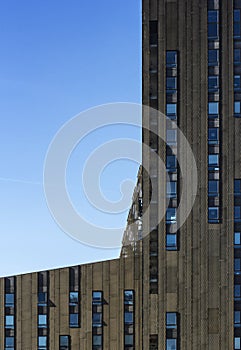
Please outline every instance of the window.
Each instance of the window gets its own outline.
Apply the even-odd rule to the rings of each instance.
[[[217,154],[212,154],[208,155],[208,162],[209,170],[218,170],[219,160],[219,155]]]
[[[45,292],[39,292],[38,295],[38,306],[47,306],[47,293]]]
[[[176,116],[177,112],[177,106],[174,102],[173,104],[167,104],[166,107],[166,112],[167,116],[171,118],[171,117]]]
[[[69,304],[72,306],[78,305],[78,304],[79,300],[78,302],[79,297],[78,292],[70,292],[69,297]]]
[[[217,102],[209,102],[208,105],[208,114],[211,116],[218,115],[219,113],[219,103]]]
[[[70,336],[68,335],[60,335],[60,341],[59,339],[60,345],[59,350],[70,350]]]
[[[169,170],[174,170],[175,172],[176,168],[176,156],[174,155],[168,155],[170,156],[166,156],[166,168]]]
[[[217,128],[209,128],[208,131],[208,143],[211,144],[218,144],[219,136],[219,129]]]
[[[5,307],[14,307],[14,295],[12,292],[11,294],[7,293],[5,295]]]
[[[135,324],[134,323],[134,308],[135,304],[134,295],[134,291],[132,290],[125,290],[124,293],[124,348],[127,349],[130,347],[134,346],[134,328]]]
[[[103,339],[103,292],[101,291],[93,291],[92,294],[92,350],[100,350],[102,349]]]
[[[240,274],[241,266],[241,259],[239,258],[235,258],[234,261],[234,270],[235,274]]]
[[[234,349],[236,350],[240,350],[241,349],[240,345],[241,347],[240,341],[240,337],[235,337],[234,340]]]
[[[15,346],[14,341],[14,337],[10,336],[11,337],[7,336],[5,338],[5,348],[10,350],[14,349],[14,344]]]
[[[69,323],[70,327],[74,328],[79,327],[79,319],[78,315],[79,317],[78,313],[71,313],[73,314],[69,314]]]
[[[177,78],[175,77],[167,77],[166,80],[166,85],[167,93],[171,92],[171,93],[175,92],[175,91],[177,88]]]
[[[241,207],[239,206],[234,206],[234,222],[240,222],[241,220]]]
[[[177,236],[176,234],[172,234],[168,233],[166,236],[166,246],[167,250],[176,250],[177,248]]]
[[[234,114],[240,114],[241,112],[241,108],[240,103],[241,105],[240,101],[235,101],[234,104]]]
[[[234,49],[234,64],[236,65],[241,63],[241,50],[239,49]]]
[[[166,350],[177,350],[177,346],[178,330],[178,324],[177,313],[173,312],[167,312],[166,315]]]
[[[218,91],[219,87],[219,76],[209,76],[208,79],[208,87],[209,91],[213,92]]]
[[[236,284],[234,286],[234,296],[236,300],[240,298],[241,296],[241,290],[240,285]]]
[[[219,18],[218,20],[219,15],[219,11],[217,10],[209,10],[208,13],[208,38],[218,38],[219,32],[219,28],[218,24]]]
[[[177,52],[175,51],[167,51],[166,54],[166,66],[169,67],[176,67],[177,65]]]
[[[38,350],[46,350],[47,348],[47,336],[38,336]]]
[[[209,207],[208,210],[208,216],[209,222],[217,222],[219,218],[219,208],[217,207]]]
[[[170,198],[175,198],[177,195],[177,182],[175,181],[170,181],[172,182],[167,182],[166,185],[166,189],[167,197]]]
[[[39,314],[38,317],[38,327],[41,328],[47,328],[47,315],[41,314]]]
[[[234,75],[234,89],[235,91],[239,91],[241,87],[241,79],[240,75]]]
[[[166,350],[177,350],[177,340],[175,339],[167,339],[166,342]]]
[[[234,19],[233,32],[234,38],[239,38],[240,36],[240,10],[238,9],[234,9]]]
[[[218,196],[219,188],[219,181],[215,180],[209,180],[208,183],[208,192],[209,196]]]
[[[166,213],[166,223],[175,223],[176,221],[176,208],[167,208]]]
[[[14,328],[14,316],[12,315],[6,315],[5,318],[5,328],[12,329]]]
[[[234,245],[238,246],[241,245],[241,233],[239,232],[235,232],[234,235]]]
[[[219,50],[208,50],[208,65],[211,66],[218,66],[219,62]]]
[[[234,182],[234,195],[239,196],[241,196],[241,180],[239,179],[235,179]]]
[[[170,145],[176,144],[177,140],[177,130],[173,129],[170,130],[169,128],[166,132],[166,140],[169,146]]]

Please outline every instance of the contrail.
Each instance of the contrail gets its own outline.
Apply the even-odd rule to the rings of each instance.
[[[12,178],[8,178],[0,177],[0,181],[9,182],[20,183],[24,184],[37,185],[42,185],[42,182],[37,182],[28,180],[16,179]]]

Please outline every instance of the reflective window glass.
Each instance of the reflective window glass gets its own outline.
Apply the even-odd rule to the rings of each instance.
[[[167,208],[166,213],[166,222],[169,223],[175,223],[176,221],[176,208]]]
[[[166,237],[166,247],[169,248],[176,248],[177,246],[177,238],[176,234],[167,234]]]
[[[241,50],[239,49],[234,49],[234,64],[240,64],[241,60]]]
[[[166,187],[167,197],[170,198],[175,198],[177,195],[177,182],[173,181],[169,182],[166,183]]]
[[[129,346],[134,345],[134,339],[133,335],[125,335],[125,345]]]
[[[177,141],[177,130],[173,129],[172,130],[168,129],[167,128],[166,135],[166,139],[167,143],[171,145],[176,143]]]
[[[234,101],[234,113],[236,114],[240,114],[241,112],[241,105],[240,101]]]
[[[78,327],[79,325],[79,314],[77,313],[73,313],[69,314],[69,319],[70,327]]]
[[[166,107],[166,112],[167,116],[171,116],[176,115],[177,111],[177,105],[175,104],[167,104]]]
[[[240,272],[241,266],[241,262],[240,258],[235,258],[234,261],[234,270],[236,274],[239,274]]]
[[[12,315],[6,315],[5,318],[5,327],[8,328],[14,328],[14,316]]]
[[[241,219],[241,207],[239,206],[234,206],[234,220],[235,222],[239,222]]]
[[[14,306],[14,295],[13,293],[9,294],[11,293],[6,293],[5,296],[5,306],[10,307]]]
[[[167,77],[166,80],[166,86],[167,90],[176,90],[177,88],[177,78],[175,77]]]
[[[235,232],[234,235],[234,244],[237,245],[241,245],[241,236],[240,232]]]
[[[177,65],[177,52],[175,51],[167,51],[166,54],[166,63],[167,67],[172,67]]]
[[[45,292],[39,292],[38,295],[38,305],[41,306],[46,306],[47,304],[47,293]]]
[[[240,341],[240,337],[235,337],[234,340],[234,349],[236,350],[240,350],[241,349],[240,345],[241,345]]]
[[[234,296],[236,297],[240,297],[241,296],[241,292],[240,285],[235,284],[234,287]]]
[[[176,156],[174,155],[169,155],[171,156],[167,156],[166,159],[166,168],[169,170],[175,170],[177,165],[176,164]]]
[[[213,221],[211,220],[218,220],[219,216],[219,208],[217,207],[209,207],[208,210],[208,217],[211,222]]]
[[[101,346],[102,344],[102,336],[100,335],[93,335],[93,345],[97,345]]]
[[[215,180],[209,180],[208,183],[208,193],[210,194],[217,195],[219,191],[219,181]]]
[[[216,144],[218,143],[219,135],[219,129],[217,128],[209,128],[208,131],[208,138],[209,144]]]
[[[208,23],[218,23],[219,11],[217,10],[209,10],[208,13]]]
[[[134,319],[133,318],[133,312],[125,312],[124,315],[124,322],[127,323],[133,323]]]
[[[125,290],[124,293],[124,303],[129,305],[133,305],[134,303],[134,291],[130,290]]]
[[[241,79],[240,75],[235,75],[234,78],[234,90],[240,90],[241,84]]]
[[[209,91],[214,91],[218,90],[219,86],[219,77],[217,76],[209,76],[208,79],[208,87]]]
[[[241,195],[241,180],[239,179],[235,179],[234,182],[234,194],[237,195]]]
[[[209,102],[208,105],[208,114],[211,115],[218,115],[219,111],[219,103],[217,102]]]
[[[70,292],[69,295],[69,301],[70,305],[74,305],[73,306],[77,304],[78,304],[79,294],[78,292]]]
[[[214,66],[218,65],[219,59],[219,50],[208,50],[208,62],[209,66]]]
[[[177,340],[175,339],[167,339],[166,342],[166,350],[177,350]]]
[[[39,314],[38,317],[38,327],[42,328],[46,328],[47,326],[47,315]]]

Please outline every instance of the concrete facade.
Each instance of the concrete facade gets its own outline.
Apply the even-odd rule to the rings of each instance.
[[[241,112],[238,108],[241,96],[241,39],[237,29],[240,23],[241,0],[143,0],[143,104],[154,108],[165,114],[170,110],[175,110],[172,117],[187,138],[196,160],[198,175],[197,196],[192,210],[183,226],[172,235],[169,230],[178,223],[178,217],[162,219],[158,225],[152,226],[153,219],[160,215],[161,208],[166,205],[167,187],[167,178],[143,151],[143,168],[139,171],[137,187],[128,219],[129,223],[136,223],[135,230],[126,230],[123,237],[123,245],[119,259],[78,266],[79,279],[71,291],[70,274],[74,267],[50,270],[48,275],[48,300],[45,306],[38,305],[38,293],[45,293],[45,285],[39,290],[38,273],[16,276],[14,288],[6,286],[11,282],[0,278],[0,349],[29,350],[35,349],[110,350],[128,349],[175,350],[224,350],[241,349],[241,279],[241,244],[239,240],[241,229],[241,192],[238,188],[241,177]],[[143,128],[143,141],[167,163],[167,158],[176,147],[179,158],[185,159],[186,155],[176,139],[170,148],[154,134]],[[170,212],[174,213],[179,204],[183,181],[183,176],[177,166],[169,172],[176,192],[171,194]],[[155,126],[160,135],[167,130],[167,124],[159,120],[157,114],[143,113],[143,124]],[[79,312],[79,326],[70,328],[70,311]],[[78,305],[70,304],[70,291],[79,293]],[[48,336],[48,347],[38,346],[38,336]],[[93,301],[93,291],[102,291],[101,305]],[[38,326],[40,313],[47,316],[47,327]],[[93,345],[93,335],[103,335],[102,345]],[[69,347],[60,346],[60,335],[69,337]],[[101,322],[94,328],[94,311],[102,315]],[[14,346],[5,347],[6,337],[14,337]],[[150,217],[142,222],[142,213],[150,206]],[[6,316],[14,315],[14,325],[9,323],[6,331]],[[9,295],[10,302],[6,304],[6,294],[13,294],[14,289],[14,306]],[[168,63],[167,52],[177,60]],[[151,233],[145,237],[141,236],[142,229]],[[213,159],[217,159],[219,164],[213,165]],[[132,291],[133,300],[127,299]],[[216,186],[217,190],[213,192],[211,186]],[[39,328],[47,328],[46,332]]]

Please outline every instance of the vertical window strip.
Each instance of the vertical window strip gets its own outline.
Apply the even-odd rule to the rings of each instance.
[[[177,149],[177,134],[178,112],[178,55],[177,51],[166,51],[166,114],[167,118],[166,125],[166,169],[167,173],[166,182],[166,197],[167,201],[166,218],[166,250],[178,250],[178,242],[177,221],[178,191],[178,168],[176,155]]]
[[[241,179],[234,179],[234,349],[236,350],[241,349],[241,221],[237,217],[237,212],[241,213]]]
[[[92,294],[92,350],[102,350],[103,348],[103,292],[101,291],[93,291]]]
[[[134,350],[135,348],[135,299],[134,290],[125,290],[124,293],[124,350],[130,350],[130,349]]]
[[[15,350],[16,338],[16,278],[14,277],[6,277],[4,280],[4,327],[5,335],[4,346],[5,350]]]
[[[241,7],[237,1],[233,1],[233,51],[233,77],[234,103],[234,107],[233,105],[234,113],[234,117],[240,118],[241,116],[241,81],[241,77],[240,73],[241,67]]]
[[[49,293],[49,272],[47,271],[43,271],[38,273],[38,346],[37,350],[48,350],[49,348]]]
[[[219,19],[219,1],[213,2],[208,1],[208,77],[208,151],[208,222],[213,224],[220,223],[221,217],[221,171],[220,167],[221,159],[220,126],[221,122],[220,113],[221,109],[220,98],[220,54]]]
[[[180,348],[179,343],[180,345],[179,332],[179,317],[178,313],[174,312],[167,312],[166,315],[166,350],[179,350]]]
[[[70,267],[69,270],[69,327],[72,328],[76,328],[80,327],[80,290],[79,292],[80,284],[80,269],[79,265],[74,267]]]

